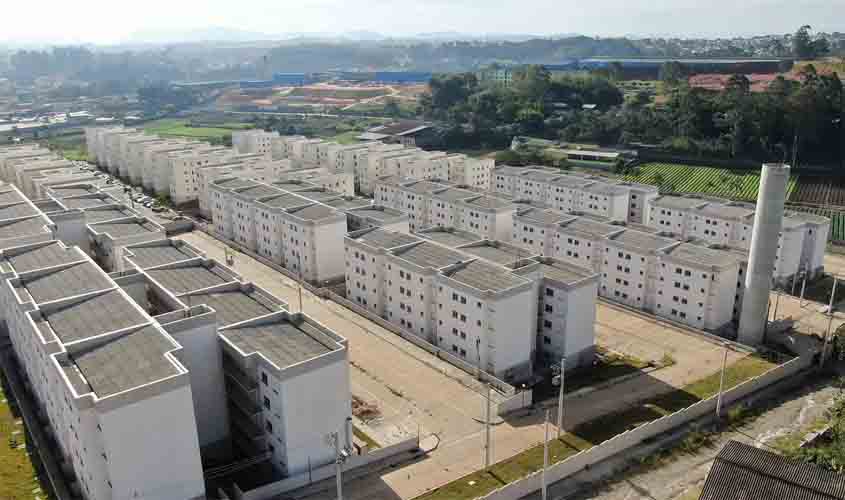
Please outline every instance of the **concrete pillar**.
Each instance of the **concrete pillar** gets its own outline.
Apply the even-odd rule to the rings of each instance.
[[[745,288],[739,325],[738,340],[745,344],[754,345],[762,343],[767,319],[767,308],[769,296],[772,286],[772,278],[777,255],[779,237],[782,227],[787,184],[789,179],[790,168],[787,164],[763,165],[752,235],[748,268],[745,278]]]

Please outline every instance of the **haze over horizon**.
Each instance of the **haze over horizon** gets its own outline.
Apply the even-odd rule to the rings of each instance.
[[[0,43],[15,44],[39,43],[46,44],[88,43],[111,44],[145,41],[176,41],[193,33],[225,33],[269,39],[289,33],[331,33],[368,32],[395,37],[410,36],[422,33],[454,32],[479,35],[500,33],[544,36],[567,33],[601,36],[729,37],[794,32],[801,24],[809,24],[817,31],[845,30],[839,21],[845,9],[845,0],[747,0],[740,2],[713,0],[704,4],[695,0],[640,0],[634,4],[621,0],[596,0],[586,5],[575,0],[489,0],[482,4],[469,0],[432,0],[416,3],[393,0],[313,0],[294,6],[262,0],[242,0],[236,3],[220,0],[176,2],[149,0],[141,8],[128,10],[106,0],[86,0],[80,3],[46,0],[37,4],[15,3],[4,7],[4,18],[14,21],[5,24]]]

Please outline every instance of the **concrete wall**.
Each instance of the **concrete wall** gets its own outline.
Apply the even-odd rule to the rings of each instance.
[[[563,461],[549,467],[546,472],[547,483],[551,484],[566,478],[584,469],[623,452],[643,442],[710,413],[715,412],[717,397],[713,396],[677,412],[645,424],[635,429],[618,435],[598,445],[581,452]],[[813,357],[807,356],[802,358],[796,358],[763,374],[733,388],[723,394],[723,405],[726,406],[779,381],[791,376],[811,365]],[[540,490],[542,471],[538,471],[520,480],[511,483],[480,498],[484,500],[516,500]]]
[[[112,498],[119,499],[143,498],[149,500],[179,500],[203,497],[205,491],[190,386],[186,384],[166,393],[102,413],[100,421],[104,439],[113,492]]]

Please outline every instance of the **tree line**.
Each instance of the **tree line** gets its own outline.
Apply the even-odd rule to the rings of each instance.
[[[836,73],[820,75],[812,65],[804,66],[795,80],[779,76],[762,92],[751,92],[751,82],[743,75],[732,75],[724,90],[716,92],[688,85],[687,69],[679,63],[667,63],[661,71],[664,102],[657,105],[646,92],[632,94],[625,99],[612,73],[552,77],[542,66],[529,66],[517,71],[509,87],[482,83],[473,73],[438,75],[431,80],[430,93],[421,100],[420,112],[427,118],[444,124],[444,140],[448,147],[500,147],[508,145],[513,136],[524,135],[567,142],[594,143],[604,145],[649,146],[684,155],[719,158],[736,158],[770,161],[791,160],[796,154],[801,163],[829,164],[840,160],[845,105],[842,82]]]

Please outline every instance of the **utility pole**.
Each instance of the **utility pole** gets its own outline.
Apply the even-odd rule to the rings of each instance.
[[[302,294],[302,290],[303,286],[302,283],[303,279],[302,266],[301,254],[297,251],[299,278],[298,283],[298,290],[299,312],[302,313],[303,311]]]
[[[723,394],[725,377],[727,360],[728,356],[729,348],[729,344],[724,342],[724,354],[721,373],[720,378],[720,383],[716,407],[716,417],[720,418],[721,414],[722,398]]]
[[[564,401],[565,375],[566,356],[564,355],[561,360],[560,373],[560,383],[558,403],[557,424],[557,437],[559,440],[562,434],[563,424]]]
[[[486,470],[489,468],[491,460],[491,428],[490,424],[491,414],[491,390],[488,383],[487,388],[485,402],[485,434],[484,457],[484,469]]]
[[[549,438],[549,431],[550,411],[548,408],[545,413],[544,436],[544,443],[543,466],[541,478],[542,486],[542,499],[547,500],[548,493],[547,490],[547,482],[546,473],[548,466],[549,448],[548,450]]]
[[[828,314],[832,316],[833,312],[833,307],[835,294],[837,288],[838,278],[835,274],[834,277],[834,282],[831,293],[828,310]]]
[[[341,452],[340,441],[340,437],[338,432],[333,433],[334,437],[335,448],[336,454],[336,480],[337,500],[343,500],[342,489],[342,468],[343,460]]]

